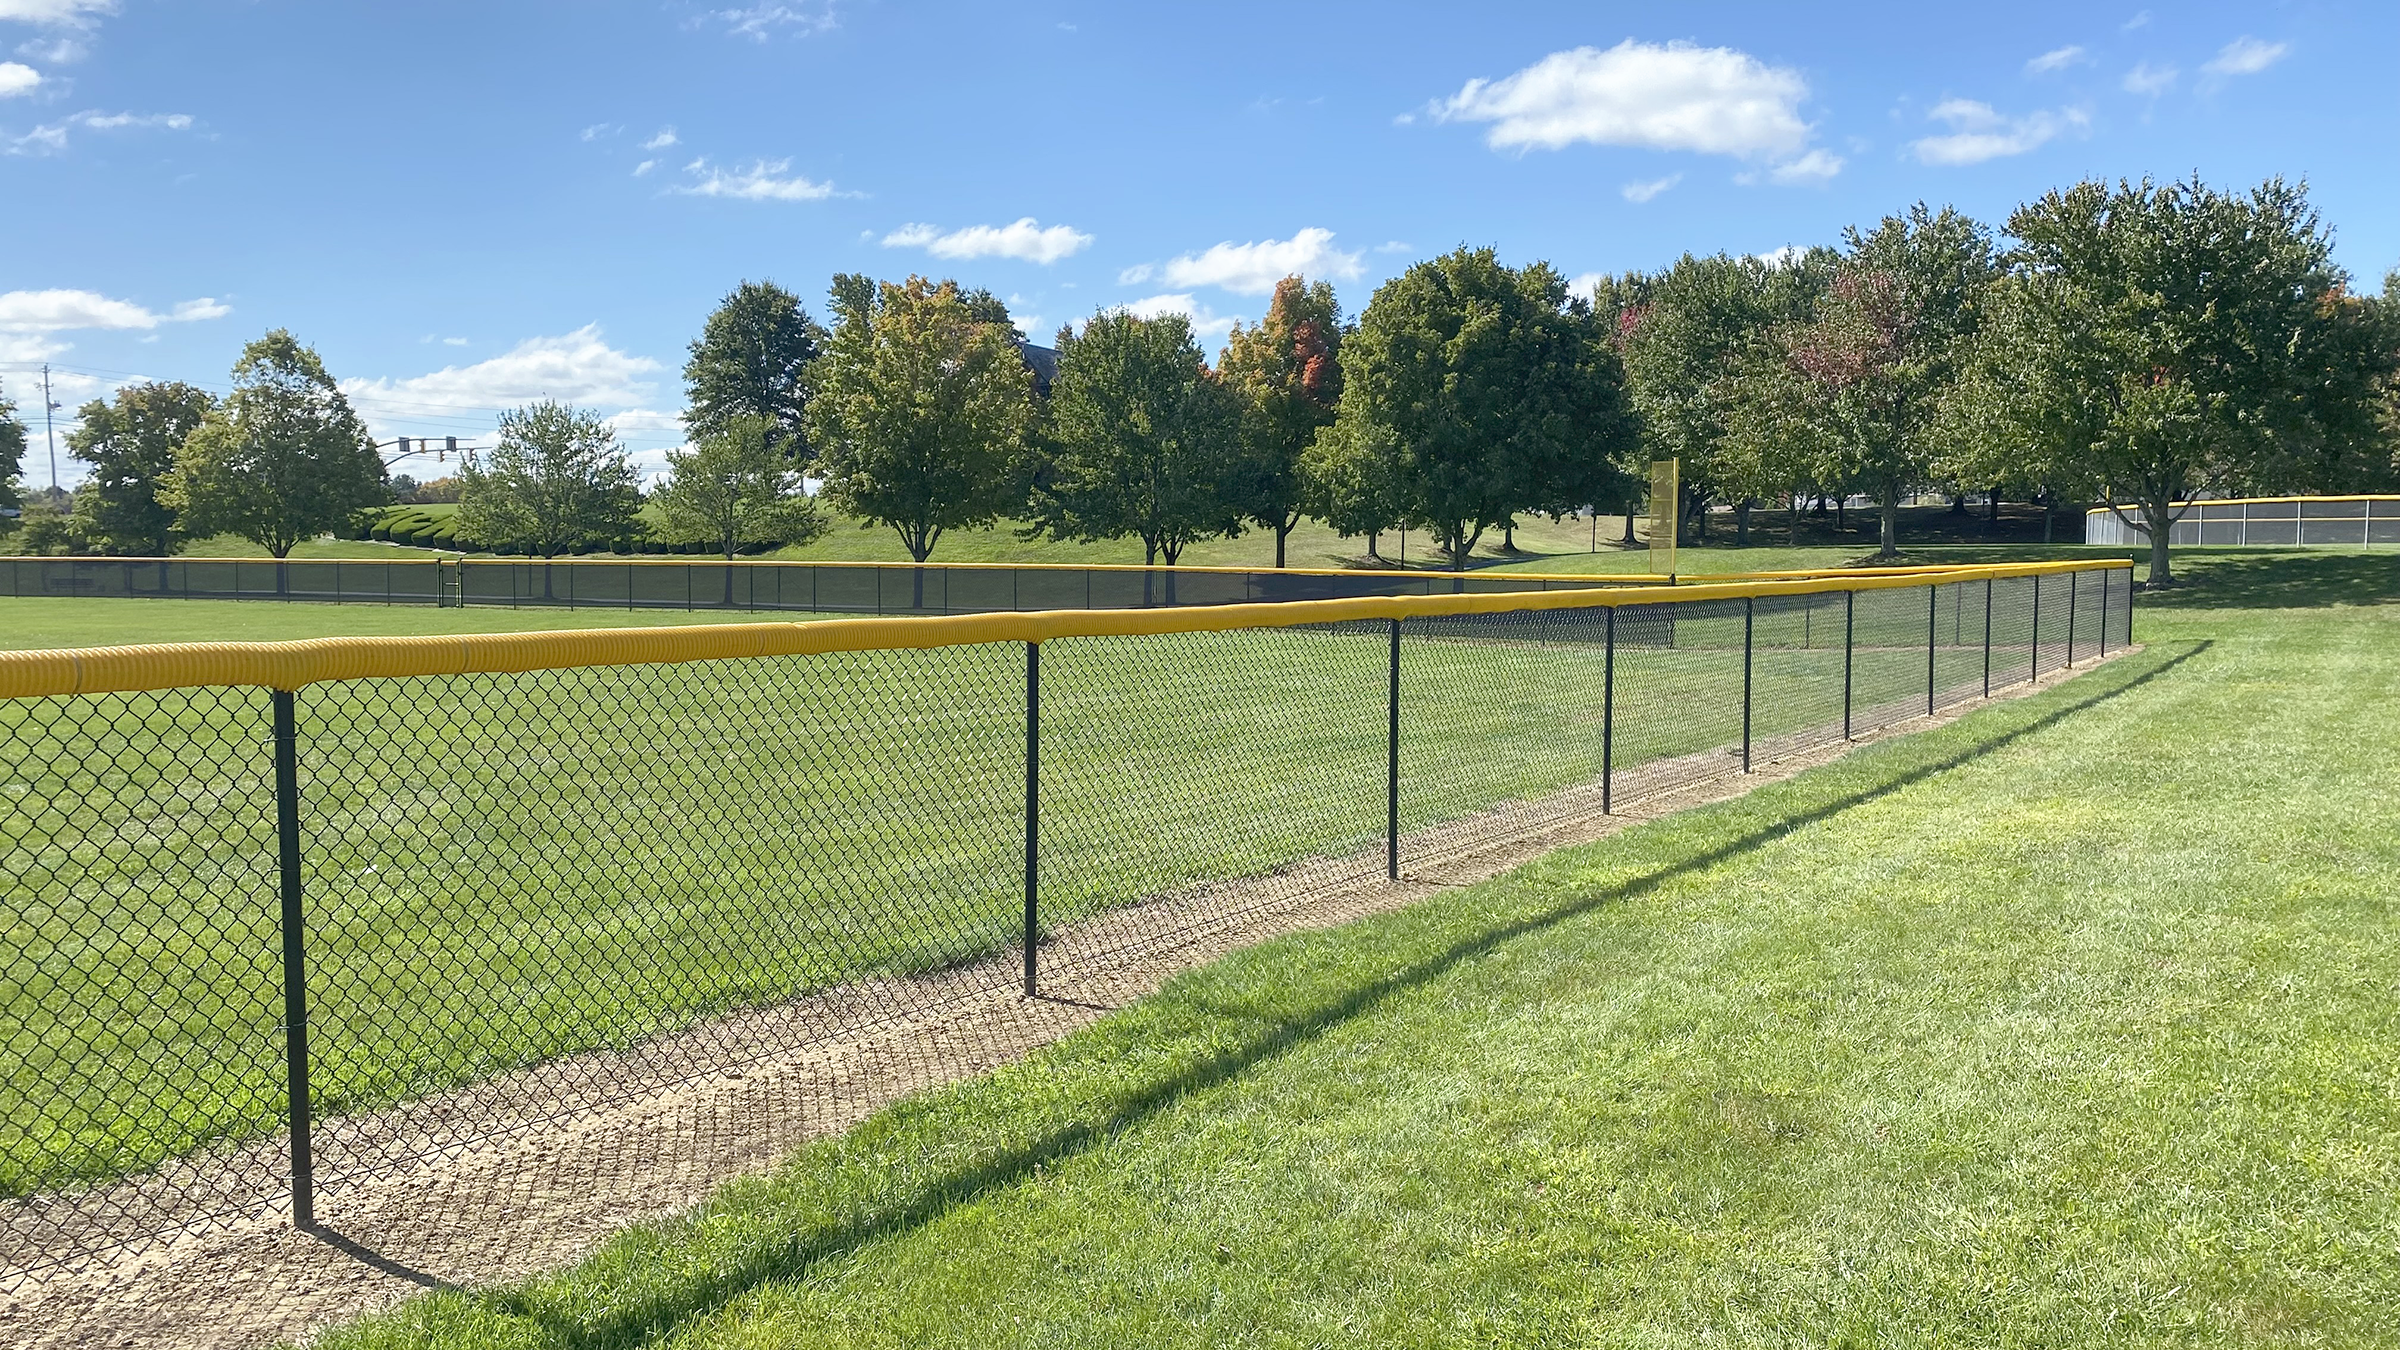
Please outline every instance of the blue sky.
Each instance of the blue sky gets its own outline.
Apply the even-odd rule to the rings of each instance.
[[[743,277],[778,280],[820,312],[831,273],[952,275],[1004,295],[1037,338],[1104,305],[1187,309],[1213,338],[1289,268],[1333,278],[1349,311],[1410,262],[1467,241],[1580,274],[1659,266],[1686,250],[1755,253],[1822,241],[1920,198],[2000,222],[2018,201],[2084,176],[2306,177],[2345,265],[2370,289],[2400,260],[2400,5],[2161,5],[1380,5],[857,2],[304,3],[293,0],[0,0],[0,387],[36,413],[27,371],[47,359],[67,408],[137,375],[221,386],[243,340],[282,325],[317,347],[379,433],[487,438],[495,410],[548,394],[609,411],[646,464],[675,442],[683,350],[716,300]],[[37,416],[28,482],[48,480]]]

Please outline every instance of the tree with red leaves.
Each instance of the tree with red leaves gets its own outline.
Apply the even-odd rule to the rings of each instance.
[[[1300,461],[1321,430],[1333,423],[1343,384],[1340,349],[1343,332],[1332,286],[1323,280],[1311,284],[1295,274],[1277,283],[1267,314],[1255,327],[1234,326],[1220,358],[1218,373],[1240,402],[1241,471],[1234,492],[1245,517],[1275,534],[1275,567],[1285,567],[1287,538],[1303,515],[1304,487]]]

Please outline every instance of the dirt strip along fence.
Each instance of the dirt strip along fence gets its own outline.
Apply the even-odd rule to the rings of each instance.
[[[346,639],[342,649],[462,662],[447,673],[227,674],[242,662],[329,660],[324,642],[0,656],[0,847],[9,895],[0,977],[0,1289],[120,1260],[158,1238],[283,1213],[302,1225],[337,1221],[346,1187],[995,988],[996,977],[1039,993],[1049,937],[1139,905],[1188,916],[1187,931],[1129,928],[1151,951],[1288,895],[1401,870],[1421,853],[1540,832],[1558,819],[1962,703],[2129,643],[2131,571],[2111,562],[1967,569],[1931,576],[1189,610],[772,624],[466,639]],[[700,644],[774,641],[839,649],[693,657]]]

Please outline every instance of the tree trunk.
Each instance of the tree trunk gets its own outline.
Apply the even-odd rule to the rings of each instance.
[[[1165,604],[1170,607],[1177,605],[1177,579],[1175,571],[1183,545],[1179,543],[1162,542],[1161,549],[1166,565],[1165,590]]]
[[[1996,528],[2000,523],[2002,494],[2001,489],[1996,486],[1991,489],[1989,496],[1988,523]]]
[[[1517,547],[1514,542],[1513,534],[1514,524],[1512,520],[1504,523],[1504,535],[1502,547],[1503,552],[1510,555],[1515,555],[1518,551]]]
[[[2150,568],[2146,584],[2149,589],[2173,585],[2169,553],[2175,500],[2171,492],[2152,498],[2146,498],[2141,504],[2143,516],[2148,527],[2150,550]]]
[[[1367,535],[1367,557],[1378,562],[1384,562],[1379,550],[1380,531],[1369,531]]]
[[[1636,518],[1635,504],[1628,500],[1625,511],[1625,528],[1622,542],[1627,546],[1633,546],[1637,541],[1635,532]]]
[[[1846,508],[1847,492],[1836,498],[1834,504],[1835,521],[1837,534],[1846,534],[1847,530],[1846,517]]]
[[[1801,522],[1804,503],[1804,494],[1795,491],[1791,496],[1789,507],[1789,528],[1787,544],[1797,546],[1799,542]]]
[[[1752,499],[1745,497],[1735,506],[1736,534],[1735,547],[1747,547],[1749,543],[1750,515],[1754,504]]]
[[[1158,549],[1158,542],[1155,536],[1145,536],[1145,554],[1143,607],[1151,607],[1154,602],[1153,588]]]
[[[1275,527],[1275,568],[1280,570],[1286,567],[1286,547],[1288,536],[1296,524],[1296,520],[1288,520]]]
[[[2055,494],[2051,488],[2044,486],[2040,493],[2043,510],[2043,543],[2047,545],[2053,542],[2053,529]]]
[[[1900,507],[1900,492],[1896,483],[1887,485],[1882,495],[1880,510],[1881,518],[1879,556],[1887,559],[1897,556],[1897,520]]]

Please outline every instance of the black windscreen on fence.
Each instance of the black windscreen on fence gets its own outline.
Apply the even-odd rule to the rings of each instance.
[[[305,1175],[319,1213],[336,1215],[355,1184],[545,1122],[589,1113],[1072,968],[1173,946],[1270,907],[1530,836],[1641,797],[1895,724],[2126,645],[2130,572],[2117,569],[1863,590],[1194,632],[322,683],[300,689],[194,688],[6,700],[0,838],[10,896],[0,1028],[0,1284],[100,1258],[141,1240],[273,1210]],[[795,1136],[752,1121],[711,1146],[764,1152]]]

